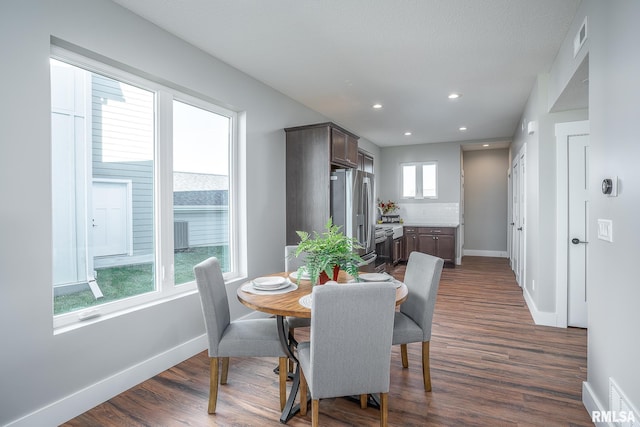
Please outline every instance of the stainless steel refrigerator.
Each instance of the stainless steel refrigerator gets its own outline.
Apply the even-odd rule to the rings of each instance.
[[[347,236],[355,237],[363,248],[359,250],[359,254],[365,262],[360,269],[364,271],[374,271],[375,253],[375,222],[376,214],[374,196],[374,175],[363,171],[351,169],[340,169],[332,171],[330,179],[330,214],[335,225],[340,225]]]

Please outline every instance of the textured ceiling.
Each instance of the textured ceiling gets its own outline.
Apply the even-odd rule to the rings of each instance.
[[[380,146],[471,140],[494,140],[512,137],[538,73],[548,72],[581,0],[181,0],[112,0],[157,25],[320,113],[346,128]],[[461,92],[463,97],[454,101],[446,99],[449,92]],[[370,107],[380,102],[384,107],[376,111]],[[467,132],[459,132],[459,126],[467,126]],[[413,133],[408,137],[403,135],[406,130]]]

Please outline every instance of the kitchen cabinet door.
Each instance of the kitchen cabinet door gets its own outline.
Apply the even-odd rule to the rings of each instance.
[[[358,151],[358,169],[369,173],[374,173],[374,162],[373,157],[362,151]]]
[[[404,235],[404,250],[403,259],[408,260],[410,253],[414,251],[418,250],[418,239],[417,232],[415,228],[404,227],[403,233]]]
[[[419,251],[433,256],[438,256],[437,237],[439,237],[432,234],[425,234],[419,231],[418,236],[418,243]]]
[[[417,251],[441,258],[450,266],[455,266],[456,243],[455,238],[455,228],[451,227],[404,227],[405,249],[403,259],[407,261],[411,251]]]
[[[342,131],[336,128],[331,128],[331,161],[332,163],[352,168],[358,168],[358,140],[357,138]]]
[[[441,235],[437,237],[437,256],[441,258],[446,262],[450,262],[455,264],[455,235]]]

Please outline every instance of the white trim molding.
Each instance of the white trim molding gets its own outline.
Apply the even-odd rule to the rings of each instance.
[[[556,313],[552,312],[547,312],[539,311],[533,299],[529,293],[527,288],[523,286],[523,295],[528,308],[533,320],[536,325],[551,326],[556,326]]]
[[[208,348],[207,334],[203,334],[122,371],[76,392],[9,423],[6,427],[25,427],[37,425],[59,425],[79,415],[142,382],[203,351]]]
[[[582,402],[590,417],[595,412],[603,412],[608,409],[602,404],[593,391],[593,390],[587,381],[582,382]],[[596,422],[595,425],[599,427],[613,427],[613,424],[605,422]]]
[[[492,257],[503,258],[509,258],[508,253],[505,251],[483,250],[463,249],[463,255],[466,256]]]
[[[568,220],[569,207],[568,202],[568,136],[589,134],[589,121],[577,121],[575,122],[557,123],[555,127],[556,145],[556,313],[557,323],[551,326],[567,327],[568,323],[568,244],[569,239]]]

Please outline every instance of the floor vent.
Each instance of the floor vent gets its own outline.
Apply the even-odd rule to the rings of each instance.
[[[618,427],[640,427],[640,414],[636,408],[634,407],[615,381],[611,378],[609,378],[609,398],[610,418],[611,425]]]

